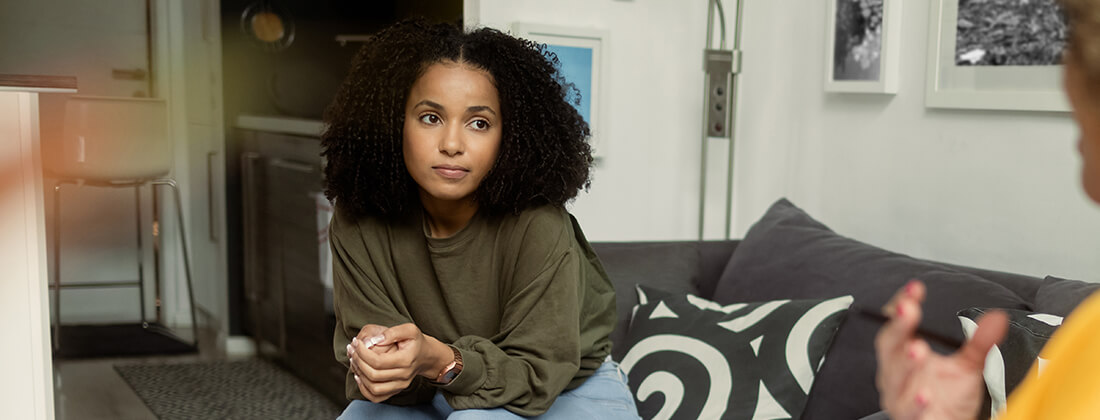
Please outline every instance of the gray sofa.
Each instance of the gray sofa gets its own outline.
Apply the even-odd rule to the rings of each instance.
[[[630,344],[626,339],[633,307],[638,303],[635,285],[639,284],[666,291],[691,294],[723,304],[784,299],[810,299],[852,295],[855,299],[853,306],[880,308],[908,279],[921,278],[928,286],[924,327],[960,340],[964,337],[955,312],[970,307],[998,307],[1065,315],[1099,285],[1051,277],[1041,278],[918,259],[884,250],[838,235],[786,200],[780,200],[754,225],[741,241],[592,243],[616,289],[619,322],[612,335],[615,359],[620,360]],[[879,414],[879,397],[874,385],[875,363],[872,339],[880,324],[872,320],[849,313],[836,332],[801,412],[802,419],[858,419]],[[637,377],[631,373],[632,390]],[[951,350],[934,346],[939,351]]]

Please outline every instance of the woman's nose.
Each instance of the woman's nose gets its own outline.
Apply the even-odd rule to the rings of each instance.
[[[440,140],[439,149],[440,152],[449,156],[454,156],[462,154],[464,151],[464,140],[461,131],[461,127],[450,127],[444,131],[443,135]]]

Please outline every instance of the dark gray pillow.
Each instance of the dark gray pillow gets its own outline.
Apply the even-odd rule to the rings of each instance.
[[[1100,284],[1060,278],[1048,275],[1043,281],[1036,295],[1035,306],[1035,311],[1062,316],[1066,316],[1071,312],[1085,299],[1090,295],[1100,289]]]
[[[700,269],[698,249],[693,242],[670,242],[666,243],[593,243],[592,245],[615,288],[618,320],[616,326],[610,336],[613,344],[612,351],[614,360],[620,360],[625,349],[621,347],[629,323],[631,310],[638,303],[634,285],[640,284],[662,290],[687,294],[699,294]]]
[[[1029,309],[1026,303],[1010,290],[972,274],[963,273],[939,264],[880,249],[836,234],[785,199],[781,199],[749,230],[728,263],[714,295],[714,300],[721,303],[783,299],[817,299],[850,294],[856,299],[852,306],[873,309],[881,308],[909,279],[920,278],[928,287],[923,327],[961,341],[964,337],[955,314],[960,310],[972,307],[994,307],[1016,309]],[[811,391],[802,419],[857,419],[879,411],[879,399],[875,384],[876,363],[872,339],[881,325],[875,320],[853,315],[842,324]]]

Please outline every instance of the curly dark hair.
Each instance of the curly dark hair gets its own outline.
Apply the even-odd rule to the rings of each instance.
[[[411,87],[430,65],[441,62],[458,62],[486,71],[497,88],[501,105],[502,137],[496,161],[474,194],[480,210],[492,213],[517,213],[528,208],[549,204],[562,206],[590,186],[589,175],[593,159],[588,141],[589,127],[567,99],[578,98],[575,88],[563,80],[557,58],[542,45],[488,28],[466,31],[452,24],[408,20],[387,28],[372,36],[357,54],[348,76],[325,113],[326,127],[321,137],[322,154],[327,160],[325,171],[325,195],[343,210],[354,216],[371,215],[393,217],[420,206],[417,185],[408,172],[404,163],[402,143],[406,101]]]

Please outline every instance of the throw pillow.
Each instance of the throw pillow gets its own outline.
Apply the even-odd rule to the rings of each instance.
[[[1075,280],[1064,279],[1048,275],[1043,281],[1036,294],[1034,309],[1039,312],[1063,316],[1067,316],[1084,300],[1093,293],[1100,290],[1100,283],[1092,283]]]
[[[960,341],[964,338],[956,316],[957,311],[971,307],[1030,308],[1015,292],[984,278],[933,262],[921,260],[875,247],[837,234],[783,198],[775,203],[747,233],[730,258],[714,295],[714,300],[719,303],[784,299],[818,299],[841,295],[853,295],[854,305],[863,308],[880,308],[910,279],[918,278],[925,282],[928,292],[924,307],[925,318],[922,327]],[[802,415],[803,420],[826,419],[857,419],[879,411],[879,395],[875,385],[876,362],[873,341],[881,324],[866,317],[850,317],[839,328]],[[937,346],[940,351],[952,350]]]
[[[638,286],[639,304],[635,309],[624,345],[627,349],[621,363],[643,418],[680,419],[772,419],[797,418],[802,411],[817,370],[852,300],[850,296],[821,300],[790,300],[722,305],[688,294],[674,294]]]
[[[1041,350],[1062,322],[1064,317],[1055,315],[1008,309],[1000,309],[1009,315],[1009,327],[1005,337],[999,344],[994,346],[987,355],[983,376],[986,384],[992,412],[992,418],[996,418],[1005,409],[1007,396],[1027,377],[1032,366],[1036,364],[1040,373],[1046,360],[1039,357]],[[977,328],[976,321],[989,310],[979,308],[970,308],[959,312],[958,317],[968,339]]]

